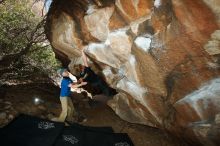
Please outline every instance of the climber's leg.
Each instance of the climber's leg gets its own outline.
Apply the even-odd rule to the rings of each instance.
[[[61,105],[62,110],[59,117],[57,118],[53,118],[52,121],[63,122],[64,122],[67,116],[68,108],[68,98],[70,97],[60,97]]]
[[[72,121],[70,122],[74,121],[74,117],[76,116],[76,112],[74,106],[70,97],[68,97],[67,101],[68,99],[68,106],[67,117],[67,121]]]

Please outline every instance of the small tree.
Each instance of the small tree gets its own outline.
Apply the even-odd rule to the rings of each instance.
[[[9,82],[7,83],[27,82],[40,81],[38,82],[46,81],[46,82],[50,81],[50,77],[54,74],[56,69],[59,65],[55,58],[55,56],[50,45],[46,38],[44,31],[45,17],[41,18],[34,15],[31,11],[30,6],[27,0],[20,0],[16,1],[12,0],[7,0],[0,4],[0,30],[1,28],[0,35],[0,81],[3,83]]]

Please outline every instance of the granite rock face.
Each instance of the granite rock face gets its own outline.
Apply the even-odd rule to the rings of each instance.
[[[108,84],[119,92],[108,104],[121,118],[130,122],[142,124],[169,130],[175,134],[189,139],[189,142],[206,144],[210,143],[217,146],[218,142],[210,134],[215,133],[215,118],[220,112],[220,60],[219,56],[220,50],[220,4],[219,0],[197,0],[195,1],[189,0],[83,0],[53,0],[51,7],[48,14],[46,29],[48,37],[58,58],[75,73],[74,66],[82,62],[80,52],[84,48],[87,55],[90,59],[91,66],[96,72],[102,75]],[[208,123],[209,130],[201,130],[201,126],[206,128]]]

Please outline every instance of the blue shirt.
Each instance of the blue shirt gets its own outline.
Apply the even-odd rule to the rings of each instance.
[[[66,96],[70,96],[71,92],[71,89],[68,85],[74,82],[68,77],[63,77],[61,84],[61,89],[60,96],[62,97]]]

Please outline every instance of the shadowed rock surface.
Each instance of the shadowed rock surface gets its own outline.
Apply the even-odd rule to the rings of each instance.
[[[122,119],[134,123],[142,124],[167,130],[180,137],[185,138],[192,143],[200,143],[204,145],[219,145],[219,134],[216,127],[219,127],[218,113],[220,112],[220,80],[219,76],[220,72],[219,66],[220,40],[220,1],[216,0],[209,1],[207,0],[138,0],[53,0],[48,16],[46,28],[48,37],[58,58],[62,61],[65,66],[69,66],[72,73],[76,73],[74,66],[82,62],[80,53],[83,48],[90,59],[92,68],[104,78],[110,86],[119,92],[108,104]]]

